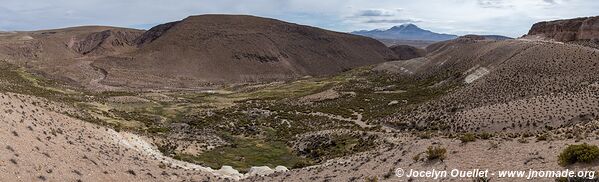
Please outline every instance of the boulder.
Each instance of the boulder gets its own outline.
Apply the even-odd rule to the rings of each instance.
[[[267,166],[257,166],[259,167],[254,166],[256,167],[251,167],[247,174],[245,175],[250,176],[264,176],[269,175],[275,172],[276,171]]]
[[[274,171],[277,172],[285,172],[289,171],[287,167],[283,166],[279,166],[275,167]]]

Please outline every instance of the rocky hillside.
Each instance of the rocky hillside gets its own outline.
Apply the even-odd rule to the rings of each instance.
[[[311,76],[329,75],[360,66],[378,63],[390,60],[397,59],[396,55],[381,43],[373,39],[284,22],[276,20],[249,16],[215,15],[191,16],[181,21],[157,26],[145,33],[138,39],[139,49],[132,53],[118,58],[109,58],[103,59],[93,64],[108,72],[108,77],[102,83],[112,85],[146,86],[150,85],[175,87],[180,86],[190,86],[196,83],[211,83],[268,81]]]
[[[574,144],[599,145],[599,50],[582,45],[537,39],[496,40],[497,37],[470,35],[429,45],[424,56],[422,50],[406,46],[385,47],[371,39],[257,17],[208,15],[157,26],[146,32],[108,27],[83,27],[33,32],[0,33],[0,54],[7,61],[0,61],[0,139],[0,181],[358,181],[428,181],[428,178],[396,177],[397,168],[420,170],[474,169],[505,170],[582,170],[597,171],[598,154],[583,151],[575,157],[591,154],[589,159],[571,161],[561,154]],[[305,75],[333,75],[264,84],[236,85],[208,90],[119,90],[115,92],[96,92],[70,87],[38,75],[30,70],[63,76],[98,90],[115,86],[153,88],[160,87],[192,87],[203,83],[260,81],[293,78]],[[486,178],[451,178],[433,179],[444,181],[522,181],[526,179],[493,177]],[[566,180],[551,177],[532,179],[538,181]],[[372,67],[350,68],[371,63],[379,63]],[[397,57],[405,60],[385,61]]]
[[[136,47],[135,39],[141,35],[144,31],[124,28],[97,26],[84,26],[82,27],[75,27],[62,29],[46,30],[27,32],[0,33],[0,57],[16,63],[23,63],[19,61],[29,61],[34,62],[43,60],[50,65],[59,64],[67,60],[81,57],[85,55],[92,55],[97,56],[119,54],[131,50]]]
[[[161,160],[158,153],[151,153],[151,148],[144,148],[145,142],[135,135],[122,133],[90,123],[75,119],[60,113],[70,113],[74,110],[57,103],[31,96],[9,93],[0,93],[1,126],[6,131],[0,133],[0,138],[3,142],[0,152],[0,181],[138,181],[199,180],[214,179],[221,175],[211,175],[209,171],[191,170],[180,170],[187,167]]]
[[[496,41],[466,37],[429,46],[429,53],[425,58],[399,62],[387,62],[376,69],[400,73],[416,79],[434,81],[436,87],[447,85],[456,86],[455,90],[439,99],[408,113],[398,114],[398,117],[390,120],[405,122],[410,120],[427,128],[436,127],[457,131],[536,131],[546,127],[557,127],[589,120],[597,116],[597,92],[599,80],[596,76],[599,57],[599,52],[595,49],[573,44],[564,44],[541,41],[519,40]]]
[[[33,71],[54,78],[95,90],[113,90],[122,87],[153,88],[171,88],[194,87],[224,83],[240,83],[285,80],[307,76],[322,76],[341,72],[352,68],[398,59],[395,53],[379,42],[373,39],[270,19],[251,16],[233,15],[202,15],[190,17],[180,21],[163,24],[146,31],[122,28],[92,26],[28,32],[0,33],[0,58],[18,65],[26,66]]]
[[[67,47],[83,55],[91,54],[96,55],[104,55],[123,52],[134,49],[137,44],[136,40],[143,32],[139,30],[127,29],[110,29],[102,31],[98,32],[93,32],[79,39],[75,38],[71,39]]]
[[[421,57],[426,55],[426,50],[410,46],[406,45],[394,45],[396,46],[391,46],[390,49],[394,51],[399,57],[400,60],[406,60],[414,58]]]
[[[599,15],[594,17],[589,17],[561,20],[550,21],[535,23],[529,31],[527,35],[537,35],[552,39],[563,42],[573,41],[580,40],[595,40],[599,39]]]

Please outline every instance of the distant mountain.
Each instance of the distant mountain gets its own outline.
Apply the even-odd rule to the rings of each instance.
[[[376,30],[363,30],[359,31],[351,32],[353,34],[365,36],[370,37],[377,39],[405,40],[412,40],[435,41],[441,41],[450,40],[458,37],[456,35],[435,33],[431,31],[422,29],[417,26],[413,24],[402,24],[404,25],[396,26],[392,27],[386,30],[374,29]]]

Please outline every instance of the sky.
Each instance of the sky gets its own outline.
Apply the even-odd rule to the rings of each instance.
[[[59,28],[86,25],[101,25],[148,29],[158,24],[179,20],[191,15],[210,14],[245,14],[271,18],[343,32],[359,30],[384,29],[407,23],[413,23],[423,28],[437,32],[461,35],[468,34],[493,34],[517,37],[526,34],[533,22],[599,15],[599,0],[593,0],[25,0],[0,0],[0,31],[22,31]]]

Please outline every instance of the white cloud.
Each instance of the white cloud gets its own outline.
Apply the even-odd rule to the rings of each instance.
[[[146,27],[152,25],[181,19],[191,15],[210,13],[235,14],[249,14],[268,17],[340,31],[350,31],[362,29],[387,28],[396,24],[412,21],[424,28],[439,32],[459,34],[473,33],[498,34],[518,36],[526,32],[534,22],[545,20],[599,15],[599,1],[591,0],[421,0],[417,1],[409,0],[261,0],[244,1],[232,0],[178,0],[174,1],[152,0],[59,0],[50,1],[44,0],[3,0],[0,4],[0,29],[11,30],[27,30],[44,29],[93,24],[135,27]]]
[[[402,10],[400,9],[396,9],[398,10],[393,11],[382,9],[366,9],[368,10],[363,10],[359,12],[358,13],[356,16],[363,17],[384,17],[393,16],[397,15],[398,12]]]
[[[368,23],[383,24],[398,24],[413,23],[417,23],[422,21],[407,19],[377,19],[375,20],[370,20],[364,21],[364,23]]]

